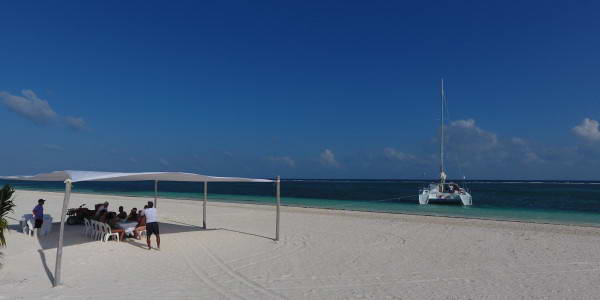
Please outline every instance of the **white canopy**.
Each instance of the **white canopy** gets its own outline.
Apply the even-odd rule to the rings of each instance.
[[[276,211],[276,218],[275,241],[279,241],[280,189],[280,180],[278,176],[276,180],[229,177],[219,177],[196,174],[192,173],[174,172],[153,172],[131,173],[110,172],[82,171],[66,170],[40,174],[29,176],[0,176],[0,179],[38,181],[59,181],[65,183],[65,196],[61,216],[61,223],[57,248],[54,281],[54,286],[61,285],[61,272],[64,226],[73,182],[90,181],[155,181],[155,198],[154,203],[156,207],[158,196],[158,181],[204,182],[203,223],[203,228],[206,229],[206,207],[208,198],[207,189],[208,182],[276,182],[276,198],[277,202]]]
[[[49,173],[45,173],[29,176],[1,176],[0,179],[38,181],[59,181],[63,182],[69,178],[72,182],[91,181],[173,181],[196,182],[274,182],[273,180],[232,177],[220,177],[210,176],[192,173],[174,172],[152,172],[132,173],[110,172],[86,171],[67,170],[63,171],[57,171]]]

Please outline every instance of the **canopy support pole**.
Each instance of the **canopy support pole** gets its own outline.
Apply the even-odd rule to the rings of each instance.
[[[155,180],[155,190],[154,203],[154,207],[157,208],[158,194],[158,180]]]
[[[203,229],[206,229],[206,209],[208,197],[207,196],[207,181],[205,181],[204,184],[204,193],[203,210]]]
[[[68,208],[70,197],[72,185],[71,179],[65,179],[65,191],[61,216],[61,222],[57,249],[56,256],[56,260],[53,286],[56,287],[62,285],[61,276],[61,270],[64,235],[64,229],[66,216],[66,212]]]
[[[275,241],[279,241],[280,223],[280,176],[276,176],[276,198],[277,202],[276,209],[276,232]]]

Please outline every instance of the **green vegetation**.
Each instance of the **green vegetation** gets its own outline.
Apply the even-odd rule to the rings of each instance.
[[[3,186],[3,187],[0,191],[0,247],[6,246],[6,242],[5,238],[4,233],[7,228],[8,224],[6,217],[8,213],[13,212],[15,205],[13,201],[13,195],[15,191],[14,187],[7,184]]]

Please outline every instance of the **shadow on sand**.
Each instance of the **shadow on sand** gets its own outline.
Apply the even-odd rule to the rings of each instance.
[[[41,249],[39,249],[38,252],[40,256],[44,269],[51,283],[54,283],[54,276],[47,264],[46,257],[44,251]]]
[[[267,239],[271,240],[275,240],[275,238],[252,233],[245,232],[231,229],[224,228],[208,229],[204,229],[201,227],[195,225],[177,221],[172,219],[167,219],[170,221],[169,222],[182,225],[195,227],[200,229],[204,231],[213,230],[219,230],[231,232],[258,237]],[[161,224],[161,232],[162,230],[162,222]]]
[[[275,238],[262,235],[226,228],[212,228],[204,229],[199,226],[185,223],[170,219],[169,218],[169,223],[160,222],[160,231],[161,235],[175,233],[190,232],[213,231],[218,230],[231,232],[272,240]],[[83,234],[84,226],[82,225],[65,225],[63,244],[64,247],[96,242],[98,242]],[[53,249],[57,248],[59,235],[60,222],[53,222],[52,229],[47,235],[36,237],[40,244],[41,250]],[[129,238],[125,241],[132,245],[140,247],[139,240]],[[8,230],[21,231],[21,229],[18,224],[8,226]],[[145,249],[145,244],[141,247]]]
[[[82,225],[65,225],[63,240],[63,247],[98,242],[83,234],[84,226]],[[37,238],[42,249],[44,250],[57,248],[59,236],[60,226],[60,222],[54,222],[51,232],[44,236],[38,236]],[[175,233],[199,231],[206,231],[200,227],[174,224],[168,223],[160,223],[160,231],[161,235]]]
[[[231,232],[257,237],[264,238],[270,240],[275,241],[275,238],[252,233],[245,232],[236,230],[224,228],[219,228],[214,230],[219,230]]]
[[[260,235],[226,228],[204,229],[202,227],[169,219],[169,223],[160,223],[160,235],[187,232],[212,231],[219,230],[237,233],[271,240],[275,240],[270,237]],[[60,222],[53,222],[52,229],[47,235],[36,237],[40,245],[39,253],[41,262],[50,282],[53,283],[54,279],[53,271],[48,267],[46,253],[43,251],[57,248],[59,236]],[[63,240],[63,246],[65,247],[90,243],[98,242],[83,234],[84,225],[65,225]],[[129,245],[143,249],[147,249],[145,239],[138,240],[133,238],[129,238],[123,241]],[[20,231],[22,230],[18,224],[8,226],[8,230]]]

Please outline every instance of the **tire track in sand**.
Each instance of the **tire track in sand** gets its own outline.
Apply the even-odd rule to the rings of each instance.
[[[285,258],[294,254],[301,252],[306,249],[308,245],[306,236],[301,235],[296,239],[291,239],[295,241],[299,241],[299,244],[294,246],[289,252],[285,252],[275,255],[268,255],[271,253],[264,253],[268,257],[258,260],[249,262],[243,265],[239,266],[233,267],[233,270],[238,271],[257,264],[271,261],[282,258]],[[288,246],[288,239],[285,239],[285,245]],[[282,246],[278,248],[283,248]]]
[[[245,276],[237,272],[225,263],[211,251],[201,242],[197,240],[192,241],[197,245],[207,254],[210,259],[220,267],[226,274],[252,289],[254,291],[267,296],[270,298],[279,299],[288,299],[283,296],[270,290],[255,282],[249,279]]]
[[[174,239],[176,243],[181,245],[181,247],[175,247],[184,259],[186,261],[186,265],[191,269],[196,276],[200,279],[208,286],[219,294],[229,299],[244,299],[244,297],[229,291],[229,290],[211,278],[208,273],[201,268],[203,267],[198,267],[198,263],[192,260],[190,255],[186,253],[187,249],[191,249],[187,243],[188,240],[177,237]]]
[[[280,249],[285,248],[283,247],[287,246],[287,241],[282,241],[280,242],[275,242],[277,246],[273,248],[266,249],[262,251],[256,252],[250,255],[237,258],[226,261],[224,262],[228,264],[229,264],[260,256],[263,255],[267,255],[271,253],[276,252]]]

